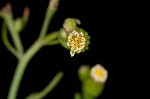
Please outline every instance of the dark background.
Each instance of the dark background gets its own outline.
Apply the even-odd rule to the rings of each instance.
[[[49,27],[49,33],[62,27],[63,22],[65,18],[70,17],[77,18],[81,20],[81,25],[79,26],[88,31],[91,38],[91,43],[88,50],[83,53],[76,55],[72,58],[70,56],[69,51],[65,49],[59,45],[54,46],[44,47],[36,54],[30,62],[27,68],[18,93],[18,99],[22,99],[31,93],[43,89],[59,70],[64,72],[64,76],[57,87],[47,96],[43,99],[48,99],[50,98],[55,99],[59,98],[66,99],[73,99],[74,92],[80,91],[80,81],[78,80],[77,71],[81,65],[86,64],[93,66],[98,63],[102,64],[108,71],[108,79],[105,88],[103,92],[98,99],[109,99],[107,98],[121,99],[129,94],[129,92],[124,92],[125,88],[128,89],[128,85],[127,87],[123,86],[128,83],[123,81],[127,75],[123,77],[126,66],[125,66],[128,59],[125,59],[125,56],[129,57],[127,52],[130,48],[126,48],[126,43],[130,39],[126,39],[129,35],[126,34],[127,30],[131,27],[127,24],[131,12],[127,12],[130,5],[125,6],[125,2],[106,1],[82,0],[60,0],[60,4],[56,13]],[[21,37],[25,48],[25,50],[31,45],[38,36],[41,28],[45,13],[49,0],[0,0],[0,8],[2,8],[7,2],[11,3],[14,15],[14,19],[15,18],[22,16],[23,8],[27,5],[30,9],[30,16],[29,21],[27,25],[21,33]],[[14,57],[5,47],[0,38],[0,99],[6,99],[8,91],[15,68],[17,61]],[[2,19],[0,19],[0,27],[2,22]]]

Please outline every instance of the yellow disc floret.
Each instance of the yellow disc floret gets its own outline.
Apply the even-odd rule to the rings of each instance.
[[[82,32],[78,32],[74,30],[75,31],[73,31],[70,33],[69,34],[67,44],[70,48],[72,50],[70,52],[72,58],[75,54],[76,53],[80,53],[81,51],[85,46],[86,39],[85,38],[83,33]]]

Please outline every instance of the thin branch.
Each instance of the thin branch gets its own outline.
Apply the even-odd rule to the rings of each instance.
[[[55,13],[56,12],[59,0],[50,0],[49,5],[46,12],[44,21],[39,37],[39,39],[43,38],[46,34],[48,30],[49,23],[51,22],[52,18]]]
[[[7,32],[6,24],[3,22],[2,27],[2,40],[4,43],[4,44],[9,51],[16,57],[19,58],[17,51],[10,43],[8,39]]]

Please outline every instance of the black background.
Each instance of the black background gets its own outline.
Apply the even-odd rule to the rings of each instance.
[[[88,50],[83,53],[76,55],[72,58],[70,56],[69,51],[65,49],[59,45],[54,46],[44,47],[36,54],[30,62],[27,68],[18,93],[18,99],[22,99],[28,95],[33,92],[38,91],[45,87],[58,71],[64,71],[64,76],[57,87],[47,96],[43,99],[55,99],[59,98],[66,99],[73,99],[74,92],[80,91],[80,83],[78,79],[77,72],[78,69],[81,65],[86,64],[92,66],[98,63],[102,64],[108,71],[108,79],[104,90],[102,94],[97,99],[106,99],[110,98],[119,99],[126,96],[130,92],[124,92],[125,84],[123,80],[126,79],[123,72],[125,67],[126,62],[130,60],[124,58],[126,55],[128,58],[128,52],[129,48],[126,48],[126,43],[130,39],[125,37],[131,36],[126,33],[130,27],[127,23],[131,12],[127,12],[130,5],[125,6],[125,2],[104,1],[84,0],[60,0],[60,4],[56,13],[49,27],[49,33],[62,27],[63,22],[65,18],[70,17],[77,18],[81,20],[81,25],[78,26],[89,32],[89,34],[91,37],[91,43]],[[38,36],[41,28],[45,13],[49,0],[0,0],[0,8],[2,8],[7,2],[11,3],[14,15],[14,19],[15,18],[22,16],[23,8],[27,5],[30,9],[30,16],[29,21],[27,25],[21,33],[21,37],[24,45],[25,50],[31,45]],[[0,99],[6,99],[11,80],[14,72],[17,61],[14,57],[5,47],[1,39],[0,42]],[[2,23],[2,19],[0,19],[0,23]]]

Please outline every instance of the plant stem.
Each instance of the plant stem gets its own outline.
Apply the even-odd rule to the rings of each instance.
[[[23,48],[21,40],[17,32],[14,27],[14,23],[12,17],[12,15],[11,14],[7,15],[6,16],[5,20],[11,35],[13,41],[15,46],[19,52],[19,53],[21,57],[18,61],[18,62],[14,76],[12,80],[12,81],[8,95],[8,99],[16,99],[20,84],[24,73],[27,66],[27,65],[31,59],[42,46],[44,46],[43,44],[43,40],[45,36],[48,29],[48,26],[53,16],[56,11],[58,3],[59,0],[50,0],[49,6],[48,6],[45,17],[42,29],[39,36],[38,40],[29,48],[25,54],[23,54]]]
[[[50,43],[45,44],[45,46],[49,46],[56,45],[60,43],[59,40],[54,40],[52,41],[48,42]]]
[[[4,43],[4,44],[9,51],[16,57],[19,59],[19,58],[18,54],[16,50],[10,43],[8,39],[6,26],[5,22],[3,22],[2,27],[2,39]]]
[[[82,99],[93,99],[93,97],[87,94],[84,94],[84,98]]]
[[[51,0],[47,9],[47,11],[46,11],[44,22],[39,36],[39,39],[42,39],[46,35],[48,29],[49,24],[54,14],[55,14],[56,10],[53,7],[54,5],[58,4],[58,0]],[[55,2],[53,3],[53,1],[57,1],[57,2]],[[52,3],[52,4],[51,3]],[[56,4],[55,3],[56,3]]]
[[[20,33],[17,33],[17,32],[14,27],[14,22],[13,21],[12,16],[13,15],[9,14],[5,16],[5,20],[11,35],[13,41],[15,46],[19,52],[21,58],[23,54],[23,48],[21,40],[18,34]]]
[[[42,46],[43,46],[41,41],[36,41],[27,51],[24,55],[21,60],[18,61],[20,62],[18,62],[16,70],[11,84],[8,96],[8,99],[16,99],[19,87],[24,73],[27,66],[27,65],[31,59],[36,53],[37,52],[39,51]]]
[[[75,92],[74,99],[82,99],[81,95],[78,91],[76,94]]]
[[[61,79],[63,75],[63,73],[61,72],[59,72],[47,86],[37,95],[32,99],[43,99],[43,97],[47,95],[50,91],[52,91],[59,82]]]
[[[57,31],[55,31],[51,33],[46,36],[45,37],[43,41],[45,43],[43,44],[47,46],[59,44],[58,35],[59,32]]]
[[[83,99],[93,99],[93,97],[91,95],[87,94],[86,89],[85,91],[84,86],[82,82],[82,93]]]

